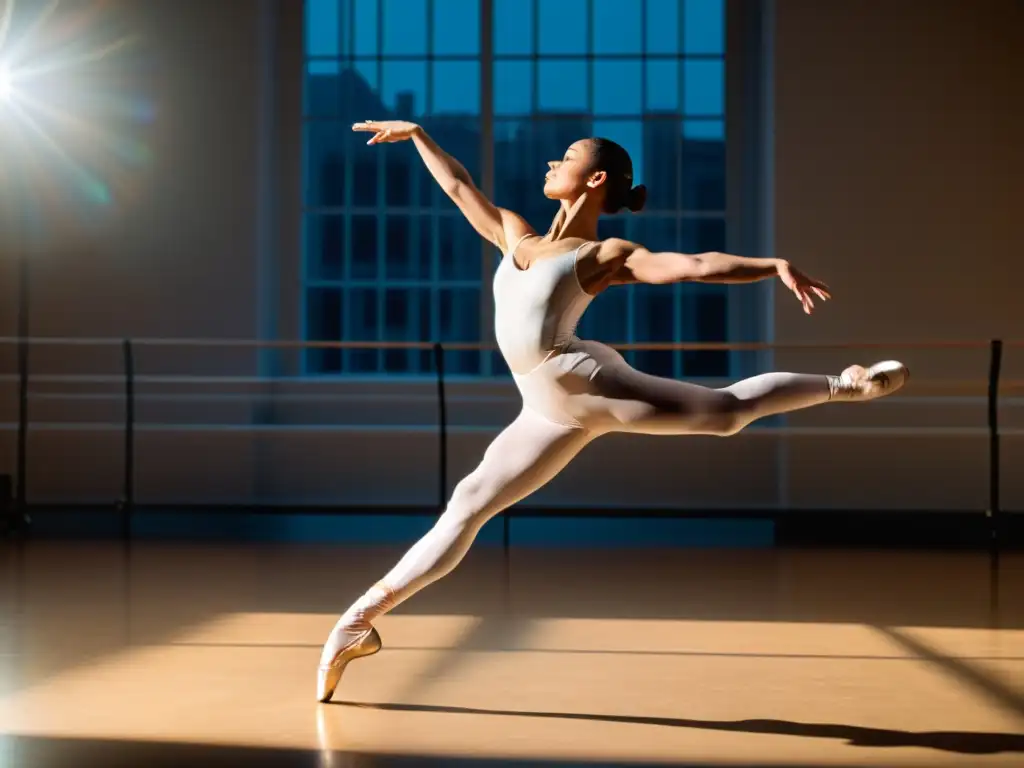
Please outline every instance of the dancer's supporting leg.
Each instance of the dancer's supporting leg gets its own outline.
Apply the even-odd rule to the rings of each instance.
[[[909,375],[906,367],[896,361],[886,361],[867,368],[857,365],[849,367],[839,375],[818,375],[774,372],[755,376],[721,389],[712,389],[689,383],[656,377],[636,371],[623,362],[604,366],[594,381],[603,396],[601,404],[609,430],[649,434],[674,435],[678,434],[733,435],[758,419],[834,401],[864,401],[891,394],[904,384]]]
[[[338,621],[323,649],[318,684],[318,698],[324,702],[331,697],[348,660],[375,652],[381,646],[371,621],[392,609],[415,593],[453,570],[465,555],[481,527],[492,517],[535,491],[555,477],[593,437],[593,433],[556,424],[526,409],[491,443],[478,467],[457,485],[444,512],[432,529],[415,544],[386,576],[352,605]]]

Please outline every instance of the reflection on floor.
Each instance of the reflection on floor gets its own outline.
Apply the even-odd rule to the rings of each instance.
[[[459,570],[379,622],[386,647],[379,655],[352,665],[332,705],[314,701],[315,668],[321,644],[339,611],[393,562],[399,550],[314,547],[32,543],[0,547],[0,766],[105,765],[389,766],[618,765],[1021,765],[1024,751],[1024,557],[1004,557],[1001,563],[998,614],[993,616],[989,561],[985,554],[743,551],[513,551],[509,568],[494,548],[474,549]]]

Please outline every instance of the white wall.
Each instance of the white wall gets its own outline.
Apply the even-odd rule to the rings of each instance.
[[[1019,257],[1024,239],[1018,224],[1024,168],[1024,113],[1020,106],[1020,84],[1024,71],[1024,6],[1012,0],[941,0],[924,4],[777,0],[775,55],[775,250],[831,283],[836,301],[809,320],[781,297],[776,312],[777,342],[956,341],[993,338],[1024,339],[1024,321],[1015,292],[1024,270]],[[808,500],[844,487],[846,494],[915,493],[957,506],[985,508],[988,499],[971,483],[988,458],[985,438],[895,438],[870,444],[858,440],[810,441],[793,449],[793,496]],[[879,355],[904,357],[914,371],[913,395],[987,391],[988,351],[963,349],[907,350],[895,347],[874,351],[780,354],[777,366],[808,367],[825,358],[840,364]],[[889,405],[894,423],[930,427],[986,424],[984,408],[948,404],[901,406]],[[873,418],[861,410],[836,410],[794,418],[798,424],[859,424]],[[1024,482],[1004,472],[1005,504],[1024,509]],[[1024,379],[1024,349],[1006,350],[1005,377]],[[1024,441],[1005,439],[1005,468],[1020,465]],[[1007,426],[1024,424],[1019,406],[1003,412]],[[939,380],[970,381],[968,386],[939,387]]]

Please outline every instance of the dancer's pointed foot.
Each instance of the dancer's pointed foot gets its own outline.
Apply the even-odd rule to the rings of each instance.
[[[333,654],[328,663],[321,663],[318,669],[317,690],[317,699],[321,702],[328,702],[332,697],[347,665],[355,659],[375,654],[382,648],[382,641],[376,629],[371,626],[368,631],[360,635]]]
[[[892,394],[904,386],[910,375],[907,367],[900,362],[891,360],[877,363],[868,368],[858,365],[849,366],[839,377],[831,377],[832,387],[832,398],[854,401],[867,401]]]

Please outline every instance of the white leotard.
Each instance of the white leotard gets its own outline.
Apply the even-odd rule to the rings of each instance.
[[[526,375],[577,339],[574,335],[578,322],[593,299],[582,287],[576,273],[576,261],[579,248],[557,256],[534,261],[526,270],[515,264],[514,253],[526,236],[518,241],[503,258],[493,280],[496,340],[503,356],[513,375]]]

